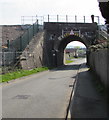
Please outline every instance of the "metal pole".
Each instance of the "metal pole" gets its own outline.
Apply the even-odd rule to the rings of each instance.
[[[48,23],[49,21],[49,14],[48,16]]]
[[[77,16],[75,14],[75,22],[77,22]]]
[[[37,33],[39,29],[38,20],[37,18],[37,20]]]
[[[30,41],[29,36],[29,28],[28,30],[28,39],[27,44],[29,44],[29,39]],[[33,37],[34,35],[34,28],[33,30]],[[33,25],[34,27],[34,24]]]
[[[22,51],[22,37],[20,35],[20,51]]]
[[[33,37],[35,32],[35,30],[34,32],[35,28],[33,23]],[[29,33],[29,28],[28,30],[28,35]]]
[[[83,16],[84,18],[84,24],[85,22],[85,16]]]
[[[66,15],[66,22],[68,22],[68,15]]]
[[[57,15],[57,22],[59,22],[59,15]]]

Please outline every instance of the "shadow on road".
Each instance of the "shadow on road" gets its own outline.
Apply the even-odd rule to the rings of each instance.
[[[64,65],[59,67],[55,69],[49,70],[52,71],[58,71],[71,70],[78,70],[80,66],[79,64],[74,64],[76,65]]]
[[[76,81],[76,83],[74,87],[74,94],[71,101],[70,111],[70,115],[72,119],[72,120],[84,118],[86,120],[88,120],[90,118],[94,119],[94,118],[98,119],[103,118],[105,120],[106,117],[107,119],[107,103],[103,97],[103,96],[100,95],[96,89],[96,87],[94,81],[95,79],[93,75],[87,67],[87,66],[83,64],[82,68],[80,68],[80,73],[79,71],[78,77]]]

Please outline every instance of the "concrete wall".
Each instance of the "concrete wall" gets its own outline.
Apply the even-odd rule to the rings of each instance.
[[[45,34],[43,30],[42,32],[40,32],[34,37],[26,48],[23,52],[21,56],[20,57],[20,64],[23,70],[24,69],[32,69],[38,67],[42,67],[43,65],[43,50],[44,38],[44,34]]]
[[[102,83],[107,87],[108,86],[109,88],[109,67],[108,69],[109,65],[109,60],[108,62],[109,54],[109,50],[105,49],[104,50],[100,50],[93,52],[90,53],[89,58],[89,64],[91,69],[95,72]]]

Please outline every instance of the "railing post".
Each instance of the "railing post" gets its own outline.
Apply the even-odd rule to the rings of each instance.
[[[66,22],[68,22],[68,15],[66,15]]]
[[[29,37],[29,28],[28,30],[28,45],[30,40]],[[33,35],[34,37],[34,32]]]
[[[85,16],[83,16],[84,18],[84,24],[85,22]]]
[[[75,14],[75,22],[77,22],[77,16]]]
[[[59,22],[59,15],[57,15],[57,22]]]
[[[91,14],[92,23],[94,23],[94,17],[96,16],[92,15]]]
[[[49,14],[48,16],[48,23],[49,21]]]
[[[22,37],[20,35],[20,51],[22,51]]]
[[[35,28],[33,23],[33,37],[35,33]],[[29,28],[28,30],[28,35],[29,33]]]
[[[38,19],[37,20],[37,29],[36,34],[39,30]]]

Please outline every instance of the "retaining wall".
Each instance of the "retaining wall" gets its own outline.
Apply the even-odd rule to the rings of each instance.
[[[91,52],[89,56],[89,64],[91,69],[97,74],[98,78],[98,80],[99,78],[101,82],[107,87],[108,86],[109,88],[109,60],[108,62],[109,54],[109,49],[101,49],[103,50],[94,51],[96,52]]]
[[[21,56],[20,57],[20,65],[22,69],[33,69],[37,67],[42,67],[43,65],[43,51],[44,37],[44,31],[40,31],[42,32],[37,33],[37,35],[33,37],[33,38],[29,44],[23,52]]]

